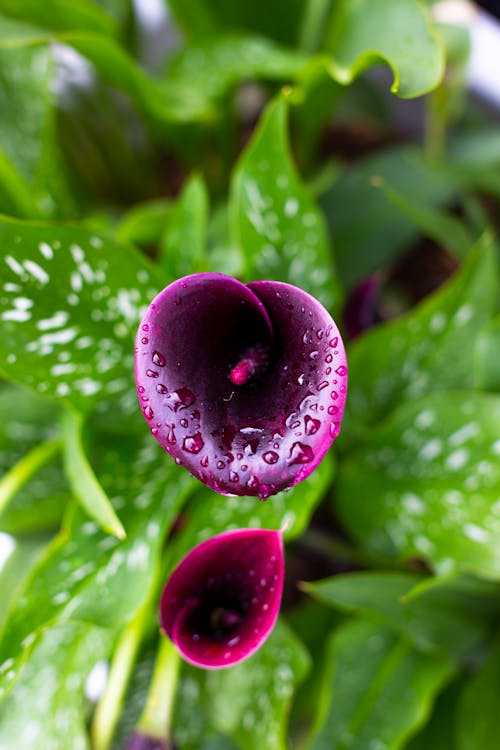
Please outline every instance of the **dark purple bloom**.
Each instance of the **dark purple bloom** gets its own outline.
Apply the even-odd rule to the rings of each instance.
[[[136,380],[141,407],[154,435],[163,448],[205,484],[223,494],[258,496],[262,499],[292,486],[309,475],[322,459],[339,432],[346,398],[347,366],[343,343],[333,319],[317,300],[297,287],[274,281],[256,281],[247,285],[222,274],[202,273],[183,278],[171,284],[154,299],[141,322],[136,341]]]
[[[343,313],[343,319],[347,333],[351,340],[381,321],[377,308],[382,282],[379,275],[374,274],[362,281],[352,290],[346,302]]]
[[[211,669],[231,666],[251,655],[269,636],[278,616],[283,586],[284,568],[282,532],[262,529],[240,529],[218,535],[196,546],[178,565],[165,586],[160,603],[160,625],[186,660],[197,666]]]
[[[174,745],[168,740],[164,740],[153,737],[137,729],[129,739],[126,746],[126,750],[174,750]]]

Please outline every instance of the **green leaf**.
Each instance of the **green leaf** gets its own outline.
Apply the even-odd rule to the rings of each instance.
[[[81,623],[65,623],[48,631],[40,641],[24,671],[21,680],[0,707],[0,745],[3,750],[15,750],[20,747],[34,747],[55,750],[86,750],[88,746],[86,723],[86,705],[84,691],[86,679],[92,668],[98,661],[106,657],[111,645],[111,639],[107,631]]]
[[[339,274],[343,282],[349,286],[396,257],[401,251],[417,239],[418,232],[414,222],[395,209],[376,185],[382,180],[390,185],[403,197],[421,210],[440,206],[453,200],[457,189],[448,173],[425,160],[421,152],[413,147],[393,147],[368,156],[349,166],[321,200],[335,248]]]
[[[459,701],[456,717],[455,730],[457,742],[457,750],[496,750],[498,737],[498,687],[500,679],[500,645],[498,639],[484,663],[469,681],[465,683]]]
[[[173,280],[189,274],[206,270],[205,254],[208,214],[208,195],[204,182],[200,176],[194,175],[186,183],[177,202],[172,205],[167,225],[161,239],[159,261],[165,272],[167,279]]]
[[[348,354],[350,373],[350,395],[348,406],[350,415],[362,424],[376,424],[400,403],[413,400],[429,392],[473,387],[473,355],[475,338],[490,319],[495,307],[497,289],[495,260],[491,238],[485,237],[474,250],[461,269],[449,282],[402,317],[372,330],[355,342]]]
[[[460,259],[465,258],[474,242],[474,237],[463,222],[455,217],[433,206],[420,206],[409,199],[381,180],[378,185],[388,199],[401,213],[409,218],[422,233],[423,235],[432,239],[441,247],[450,251]]]
[[[145,308],[162,284],[152,265],[130,248],[108,238],[77,227],[41,225],[0,219],[0,242],[2,283],[0,301],[1,338],[0,342],[1,368],[7,377],[27,385],[40,393],[66,401],[75,408],[87,411],[100,399],[122,394],[135,404],[133,381],[133,339],[137,325]]]
[[[125,435],[115,436],[111,447],[106,436],[95,442],[96,455],[100,456],[100,464],[96,472],[103,489],[119,513],[128,536],[123,542],[100,531],[97,524],[77,509],[32,572],[21,595],[8,615],[0,641],[0,665],[7,661],[7,668],[0,666],[0,698],[11,689],[32,649],[45,629],[63,620],[83,620],[115,631],[122,628],[149,598],[156,583],[165,535],[193,486],[193,480],[165,458],[164,452],[148,435],[146,439]]]
[[[58,448],[60,410],[53,403],[43,400],[25,389],[5,384],[0,391],[0,423],[5,427],[0,432],[0,494],[4,503],[8,502],[0,517],[0,529],[9,533],[24,534],[54,529],[58,527],[69,496],[69,492],[60,460],[50,461],[51,453]]]
[[[44,0],[43,4],[36,0],[24,0],[20,2],[16,0],[0,0],[0,13],[33,25],[53,30],[77,29],[99,32],[105,34],[112,34],[116,28],[111,16],[91,0],[74,0],[69,4],[64,0]]]
[[[250,279],[278,279],[304,288],[329,308],[339,304],[339,290],[328,245],[326,229],[323,218],[314,201],[299,177],[291,158],[287,132],[287,104],[281,97],[270,104],[261,119],[258,129],[234,171],[230,199],[230,213],[234,236],[246,256],[246,277]]]
[[[456,709],[458,687],[461,683],[455,679],[438,697],[431,716],[424,728],[405,746],[405,750],[457,750],[453,721]]]
[[[476,386],[480,389],[497,392],[500,392],[500,316],[497,315],[483,330],[479,335],[476,341],[474,356],[474,377]]]
[[[422,95],[436,87],[444,75],[444,53],[440,39],[430,22],[427,12],[417,0],[380,0],[375,4],[369,0],[338,0],[334,7],[330,26],[327,37],[327,46],[332,53],[331,70],[332,76],[341,83],[348,84],[366,68],[384,62],[391,68],[394,78],[391,91],[404,99]]]
[[[304,531],[314,510],[326,494],[334,473],[334,466],[331,454],[327,454],[321,463],[309,477],[288,491],[277,494],[264,503],[253,497],[228,497],[219,495],[210,490],[203,490],[196,494],[186,510],[186,522],[182,531],[173,542],[169,559],[172,566],[193,547],[207,538],[234,528],[250,528],[285,529],[285,539],[289,540],[297,537]]]
[[[402,407],[380,426],[372,428],[361,446],[350,452],[340,464],[335,500],[337,508],[347,529],[365,548],[395,558],[424,557],[439,574],[463,570],[498,579],[500,572],[500,506],[498,502],[500,486],[500,398],[492,395],[461,392],[433,394]]]
[[[446,658],[433,654],[421,654],[413,650],[407,641],[399,639],[390,631],[375,624],[355,619],[335,631],[328,645],[322,702],[319,709],[311,750],[365,750],[369,747],[397,750],[416,729],[423,724],[430,711],[434,697],[450,676],[450,665]]]
[[[118,242],[129,243],[139,245],[150,245],[159,243],[169,217],[171,208],[171,202],[164,199],[159,199],[135,204],[121,219],[115,231]]]
[[[188,667],[184,667],[174,712],[174,739],[179,746],[187,750],[200,747],[201,739],[209,734],[209,728],[230,737],[241,748],[248,750],[283,750],[287,747],[286,728],[291,701],[295,687],[304,677],[309,666],[309,658],[302,644],[282,622],[278,622],[268,641],[250,658],[230,669],[216,670],[205,672]]]
[[[456,659],[461,657],[485,636],[488,623],[472,605],[474,598],[465,596],[448,585],[446,580],[415,597],[406,597],[423,578],[415,574],[395,572],[381,572],[375,571],[339,575],[306,585],[306,590],[319,601],[390,627],[401,635],[409,638],[419,650],[428,651],[438,649],[444,650]]]
[[[2,609],[0,613],[0,629],[3,625],[9,608],[15,600],[18,594],[23,587],[27,578],[37,559],[50,540],[45,536],[32,536],[27,539],[12,539],[14,543],[14,548],[4,564],[0,572],[0,589],[2,592]],[[2,534],[2,544],[4,541]]]
[[[64,419],[64,455],[65,471],[75,496],[90,517],[97,521],[103,530],[121,539],[126,538],[126,533],[109,500],[102,488],[93,471],[85,453],[82,442],[83,418],[77,413],[72,413],[68,411]]]

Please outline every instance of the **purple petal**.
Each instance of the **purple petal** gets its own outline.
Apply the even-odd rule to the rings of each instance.
[[[358,284],[351,292],[344,307],[343,318],[346,330],[350,339],[354,338],[375,325],[380,319],[377,309],[382,282],[379,275],[374,274]]]
[[[284,580],[284,564],[282,535],[280,531],[257,529],[242,529],[218,535],[198,545],[178,565],[165,586],[160,603],[160,625],[186,660],[197,666],[212,669],[231,666],[251,655],[269,636],[278,616]]]
[[[136,380],[141,406],[153,434],[164,449],[201,481],[222,494],[267,496],[292,486],[309,475],[321,460],[339,432],[346,399],[347,366],[344,348],[338,329],[328,312],[311,296],[294,286],[274,281],[258,281],[247,285],[222,274],[203,273],[183,278],[170,285],[155,298],[143,318],[136,340]]]
[[[126,750],[175,750],[175,746],[168,740],[159,739],[146,734],[140,730],[136,730],[127,741]]]

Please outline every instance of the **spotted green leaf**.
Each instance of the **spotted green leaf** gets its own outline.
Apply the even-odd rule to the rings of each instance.
[[[324,220],[313,199],[299,177],[291,157],[287,131],[287,104],[283,98],[278,98],[269,105],[252,140],[240,160],[233,174],[230,198],[230,215],[234,237],[244,252],[246,263],[246,275],[248,279],[278,279],[301,287],[322,301],[329,308],[339,303],[339,292]]]
[[[435,88],[440,82],[444,73],[444,50],[440,39],[436,32],[424,7],[416,0],[380,0],[376,3],[366,0],[339,0],[334,6],[330,25],[327,35],[327,47],[332,52],[331,73],[339,83],[348,84],[368,67],[384,62],[390,67],[394,77],[391,91],[404,99],[419,96]]]
[[[347,529],[365,548],[399,559],[422,556],[440,574],[463,570],[498,579],[500,574],[500,398],[494,395],[463,392],[433,394],[402,407],[378,427],[373,427],[360,446],[350,452],[340,464],[335,499],[336,506]]]
[[[13,750],[20,747],[50,748],[54,750],[64,750],[69,747],[73,750],[85,750],[89,747],[86,723],[85,683],[89,673],[97,661],[106,657],[111,645],[110,635],[106,630],[90,626],[84,623],[65,623],[48,631],[40,641],[24,671],[21,679],[5,701],[0,706],[0,747],[4,750]]]
[[[350,393],[347,407],[351,416],[363,424],[375,425],[401,402],[411,401],[429,392],[456,388],[465,389],[474,387],[473,356],[475,339],[490,319],[495,308],[497,287],[494,249],[490,238],[485,237],[470,255],[460,271],[445,285],[404,316],[372,330],[355,342],[348,355],[350,371]]]
[[[95,443],[96,452],[100,459],[96,474],[115,511],[119,513],[128,537],[123,542],[102,532],[96,524],[76,508],[61,532],[33,571],[20,597],[10,611],[0,641],[0,699],[12,687],[23,664],[46,628],[68,619],[81,620],[114,630],[122,628],[148,598],[156,581],[164,537],[192,486],[190,477],[165,461],[164,453],[153,440],[126,436],[114,437],[112,447],[105,436]]]
[[[188,750],[200,747],[201,737],[208,736],[210,729],[228,736],[236,742],[238,747],[248,750],[283,750],[287,747],[286,734],[288,715],[295,688],[304,677],[309,666],[309,658],[302,644],[283,622],[279,621],[268,641],[250,658],[230,669],[205,672],[188,667],[184,667],[174,712],[174,738],[179,746]],[[204,709],[200,717],[200,703]]]
[[[459,658],[485,637],[488,624],[478,604],[482,596],[465,596],[463,590],[453,588],[453,582],[436,580],[436,585],[423,591],[420,595],[411,596],[412,592],[419,583],[426,580],[417,574],[398,572],[369,571],[335,576],[307,585],[307,591],[319,601],[390,627],[397,633],[410,639],[418,649],[423,651],[444,650],[453,658]],[[491,586],[491,596],[493,600],[498,594],[498,587]]]
[[[429,713],[436,694],[450,677],[451,667],[446,657],[416,652],[406,639],[400,639],[391,631],[376,624],[354,619],[333,633],[327,648],[324,686],[310,750],[365,750],[370,747],[397,750],[403,746],[405,740],[423,724]]]
[[[8,378],[29,386],[39,393],[60,399],[81,410],[89,410],[99,400],[123,393],[135,404],[133,381],[133,338],[143,311],[162,283],[153,266],[129,247],[78,227],[41,225],[2,219],[0,223],[1,284],[0,289],[0,368]]]

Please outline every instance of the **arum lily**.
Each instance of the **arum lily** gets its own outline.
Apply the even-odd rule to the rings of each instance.
[[[240,529],[212,537],[192,549],[175,569],[164,588],[160,605],[160,619],[161,627],[187,661],[197,666],[212,669],[231,666],[250,656],[269,636],[277,619],[283,587],[284,565],[282,535],[281,531],[258,529]]]
[[[339,433],[346,398],[347,366],[344,348],[338,329],[330,315],[318,301],[299,288],[277,281],[257,281],[246,285],[223,274],[201,273],[183,278],[166,287],[153,301],[145,313],[137,334],[135,363],[137,388],[141,406],[152,433],[165,450],[202,482],[222,494],[253,495],[262,499],[296,484],[308,476],[320,462]]]

